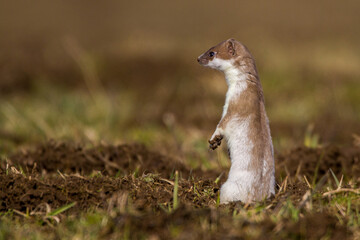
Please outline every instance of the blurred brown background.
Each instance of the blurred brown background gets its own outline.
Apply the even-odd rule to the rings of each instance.
[[[282,0],[272,1],[138,1],[42,1],[0,1],[0,91],[2,102],[0,120],[3,132],[20,134],[25,124],[9,125],[9,104],[20,113],[28,111],[22,108],[43,108],[46,113],[58,105],[58,111],[71,115],[73,110],[68,110],[76,103],[67,92],[89,92],[92,98],[98,99],[98,93],[108,99],[112,120],[104,128],[110,129],[117,125],[120,129],[115,135],[126,130],[148,126],[179,126],[185,129],[185,135],[198,129],[204,137],[210,134],[220,117],[226,86],[221,74],[198,66],[196,57],[213,45],[232,36],[247,45],[255,57],[264,89],[267,108],[275,143],[278,148],[302,144],[307,137],[314,142],[347,144],[352,142],[352,135],[360,132],[360,27],[359,1],[310,1],[294,2]],[[45,113],[37,113],[38,117],[44,120],[44,124],[37,128],[51,129],[67,121],[58,116],[49,116]],[[71,136],[72,132],[67,134],[44,130],[46,137]],[[79,105],[78,109],[89,108],[94,104],[88,101],[89,105]],[[95,119],[101,125],[103,115],[99,114]],[[61,99],[69,104],[62,105],[55,98]],[[101,133],[97,139],[106,137],[107,133]],[[49,100],[50,105],[40,105]],[[91,131],[102,132],[97,127]],[[93,116],[84,114],[87,120]],[[72,118],[70,125],[77,120]],[[27,135],[36,134],[25,131]]]

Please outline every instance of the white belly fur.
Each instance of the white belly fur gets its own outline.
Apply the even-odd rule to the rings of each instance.
[[[227,181],[222,186],[220,192],[220,202],[224,203],[236,201],[249,202],[254,194],[255,186],[259,183],[261,176],[256,172],[249,171],[248,167],[252,158],[253,143],[248,136],[249,126],[251,119],[249,117],[244,119],[232,119],[228,124],[224,132],[224,135],[230,152],[231,160],[231,166]]]

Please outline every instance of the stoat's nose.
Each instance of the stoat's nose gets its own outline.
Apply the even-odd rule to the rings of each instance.
[[[200,62],[200,55],[197,59],[198,62]]]

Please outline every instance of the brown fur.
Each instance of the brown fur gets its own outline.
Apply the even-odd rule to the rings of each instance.
[[[256,75],[247,75],[248,86],[247,89],[243,91],[241,95],[237,98],[233,99],[230,101],[227,113],[219,123],[219,127],[225,130],[227,122],[235,117],[242,119],[251,116],[251,122],[249,126],[249,137],[254,145],[252,153],[252,160],[248,170],[257,172],[261,177],[258,187],[260,191],[257,191],[258,195],[253,197],[257,200],[261,200],[267,196],[266,190],[268,189],[266,186],[270,181],[271,174],[263,172],[263,160],[272,160],[272,149],[267,143],[272,140],[268,130],[268,119],[266,115],[262,87]],[[273,165],[273,161],[268,161],[269,166]]]
[[[203,65],[207,64],[209,60],[210,60],[215,57],[208,56],[210,52],[215,52],[217,57],[225,60],[229,60],[235,58],[239,58],[239,57],[245,62],[239,62],[239,64],[245,63],[247,58],[253,61],[253,58],[248,49],[242,44],[234,39],[229,39],[227,40],[222,42],[211,48],[203,54],[198,58],[198,62]]]

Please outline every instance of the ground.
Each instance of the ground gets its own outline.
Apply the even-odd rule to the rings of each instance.
[[[12,239],[20,236],[45,237],[60,239],[76,236],[80,238],[140,238],[149,237],[153,239],[195,239],[204,238],[281,239],[345,239],[355,237],[359,223],[359,190],[349,176],[357,180],[360,176],[360,169],[356,166],[360,158],[360,149],[331,147],[315,149],[305,147],[297,148],[288,153],[277,156],[277,190],[275,196],[260,203],[245,205],[239,202],[227,205],[219,205],[219,187],[226,178],[226,169],[206,170],[194,169],[171,158],[150,150],[142,145],[104,145],[87,148],[78,144],[63,142],[51,141],[33,148],[12,154],[2,165],[0,176],[1,202],[0,210],[2,214],[1,230],[3,239]]]

